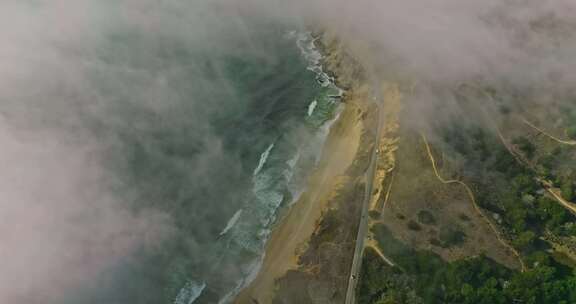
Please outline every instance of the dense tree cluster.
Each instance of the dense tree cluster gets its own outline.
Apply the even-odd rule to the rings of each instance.
[[[391,252],[385,252],[397,265],[393,267],[389,266],[372,250],[367,250],[364,261],[358,294],[359,303],[384,304],[392,303],[397,304],[447,304],[451,303],[466,304],[498,304],[521,303],[531,304],[554,303],[576,303],[576,275],[569,269],[551,260],[545,252],[536,252],[526,259],[533,265],[527,272],[513,271],[484,256],[450,262],[445,262],[437,255],[428,251],[416,251],[394,238],[384,226],[380,226],[375,229],[380,242],[386,241],[386,248],[391,247]]]
[[[534,154],[536,151],[536,146],[527,138],[523,136],[514,139],[512,142],[515,145],[530,159],[534,158]]]
[[[566,129],[566,134],[569,138],[574,139],[576,139],[576,109],[572,109],[567,107],[565,108],[560,112],[564,114],[564,118]]]
[[[561,183],[561,194],[563,198],[569,201],[572,201],[574,198],[574,189],[573,191],[574,185],[571,179],[563,179]]]
[[[567,224],[575,220],[570,213],[547,195],[545,190],[537,180],[537,176],[548,178],[554,177],[558,173],[552,173],[556,166],[555,159],[563,153],[562,149],[554,149],[551,155],[543,160],[544,164],[537,160],[542,172],[526,168],[515,159],[494,134],[489,133],[478,127],[468,127],[470,128],[448,129],[444,138],[451,149],[465,157],[465,168],[464,177],[474,184],[478,202],[485,209],[501,218],[500,225],[511,234],[520,249],[530,251],[536,243],[529,239],[537,239],[545,230],[561,235],[576,235]],[[574,200],[574,185],[572,176],[566,175],[560,178],[554,178],[555,183],[561,190],[563,197],[568,200]],[[512,142],[528,157],[534,157],[535,147],[526,137],[519,137]]]

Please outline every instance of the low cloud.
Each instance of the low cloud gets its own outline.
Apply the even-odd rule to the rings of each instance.
[[[455,99],[453,91],[463,83],[474,83],[502,89],[573,93],[576,76],[576,1],[497,0],[475,1],[441,0],[390,0],[236,1],[126,0],[122,1],[68,0],[35,1],[7,0],[0,3],[0,218],[0,303],[24,304],[56,301],[61,293],[82,285],[136,250],[155,246],[173,233],[172,217],[154,207],[134,208],[126,202],[138,201],[144,195],[132,186],[140,181],[119,174],[129,160],[126,137],[130,137],[153,155],[158,147],[151,139],[163,137],[156,129],[186,130],[186,139],[198,144],[192,161],[184,162],[170,157],[169,164],[186,171],[190,188],[173,190],[177,195],[193,197],[198,210],[195,220],[214,219],[221,224],[190,237],[192,247],[217,235],[229,217],[217,217],[223,211],[232,215],[239,206],[200,207],[211,202],[220,187],[213,182],[240,178],[239,155],[229,155],[207,117],[217,117],[225,108],[237,106],[234,85],[223,78],[219,58],[241,52],[273,61],[274,57],[261,48],[257,28],[252,23],[258,20],[274,21],[299,27],[305,24],[335,32],[346,42],[361,42],[362,52],[371,58],[371,77],[382,81],[400,78],[418,84],[418,92],[407,100],[408,124],[429,125],[439,112],[468,116]],[[479,97],[478,106],[493,111],[485,100]],[[163,60],[168,56],[182,56],[183,62]],[[231,191],[225,200],[233,201],[235,192]]]

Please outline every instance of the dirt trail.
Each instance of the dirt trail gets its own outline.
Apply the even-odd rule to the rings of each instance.
[[[538,178],[542,185],[544,186],[548,193],[550,193],[560,204],[571,212],[576,215],[576,207],[573,203],[566,200],[561,196],[558,189],[552,186],[552,182]]]
[[[540,133],[545,135],[546,136],[559,143],[567,145],[576,146],[576,141],[574,140],[563,140],[556,137],[539,128],[524,118],[522,118],[522,121],[527,125],[534,129]]]
[[[366,247],[369,248],[373,249],[381,258],[382,260],[390,266],[394,267],[395,265],[391,260],[382,253],[377,243],[374,239],[369,239],[367,242]]]
[[[497,238],[499,242],[509,249],[517,258],[521,266],[521,270],[523,273],[526,269],[525,265],[519,253],[510,245],[502,238],[499,231],[494,225],[484,214],[477,204],[474,194],[470,187],[465,183],[459,180],[451,179],[453,180],[447,180],[442,177],[439,173],[437,168],[435,159],[433,155],[429,144],[425,135],[421,134],[423,140],[426,147],[427,153],[431,161],[434,173],[439,180],[444,184],[458,184],[464,187],[470,198],[473,206],[475,210],[479,215],[490,227],[493,231]]]
[[[537,180],[552,197],[562,206],[575,215],[576,215],[576,206],[575,204],[564,199],[561,195],[559,189],[555,188],[551,182],[540,177],[536,177]],[[572,249],[565,246],[558,241],[557,236],[549,235],[541,238],[551,244],[554,248],[556,250],[564,253],[572,258],[574,258],[576,255]],[[508,143],[498,128],[497,132],[503,144],[511,155],[521,164],[529,168],[534,171],[534,167],[529,163],[529,161],[523,158],[516,152],[514,150]],[[525,120],[525,123],[535,128],[535,127]],[[547,133],[541,132],[545,135]],[[556,138],[549,136],[554,139]]]
[[[547,192],[551,194],[554,199],[562,206],[572,213],[576,215],[576,206],[575,204],[564,199],[560,194],[559,189],[555,188],[551,182],[542,178],[538,176],[537,180],[544,188]],[[529,163],[529,161],[523,158],[515,152],[513,148],[509,145],[504,137],[501,132],[497,130],[499,136],[503,144],[509,152],[509,153],[513,155],[516,160],[521,164],[526,166],[534,171],[534,166]]]

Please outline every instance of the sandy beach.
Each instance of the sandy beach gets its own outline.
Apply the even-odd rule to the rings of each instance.
[[[335,38],[326,34],[320,38],[322,50],[326,57],[324,64],[329,73],[334,76],[339,87],[345,88],[346,92],[343,97],[341,113],[331,126],[325,142],[320,160],[316,168],[308,180],[306,190],[279,220],[273,230],[266,247],[263,263],[259,272],[254,280],[236,298],[235,303],[242,304],[265,304],[273,302],[278,280],[290,270],[298,269],[300,256],[306,251],[309,241],[317,230],[325,212],[331,208],[331,201],[338,195],[339,191],[350,179],[348,170],[359,161],[358,156],[373,147],[366,147],[363,138],[367,129],[367,114],[371,92],[369,87],[362,84],[359,77],[363,73],[360,67]]]
[[[305,248],[307,242],[315,230],[324,210],[326,209],[331,196],[338,188],[339,182],[346,170],[353,162],[359,145],[362,129],[362,119],[358,113],[362,113],[357,103],[350,99],[344,103],[344,108],[340,115],[331,127],[323,150],[323,154],[318,167],[309,179],[307,189],[293,205],[286,215],[278,223],[274,229],[268,242],[262,267],[256,278],[236,299],[236,303],[272,303],[275,287],[275,281],[291,269],[295,269],[298,265],[298,257]]]

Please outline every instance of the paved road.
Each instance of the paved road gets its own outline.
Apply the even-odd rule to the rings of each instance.
[[[375,143],[368,170],[366,171],[365,176],[367,182],[358,231],[352,264],[345,301],[346,304],[356,304],[355,291],[361,268],[363,253],[365,246],[365,241],[368,230],[368,219],[369,203],[372,195],[373,187],[373,182],[376,169],[378,153],[377,152],[383,123],[382,120],[383,112],[381,108],[382,106],[381,102],[377,101],[378,107],[378,125],[376,135]]]

